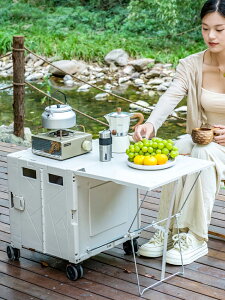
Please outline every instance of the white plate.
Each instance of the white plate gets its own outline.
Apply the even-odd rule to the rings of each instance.
[[[128,166],[129,166],[136,169],[145,170],[160,170],[168,168],[174,166],[176,162],[176,160],[168,160],[168,162],[162,165],[142,165],[134,164],[134,163],[127,160],[127,162]]]

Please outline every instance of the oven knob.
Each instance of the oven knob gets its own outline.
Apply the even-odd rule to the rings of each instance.
[[[87,140],[83,141],[82,145],[82,149],[86,151],[91,151],[92,149],[92,145],[91,141]]]

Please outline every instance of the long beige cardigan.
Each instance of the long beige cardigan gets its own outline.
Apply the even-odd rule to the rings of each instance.
[[[167,118],[172,112],[179,102],[187,95],[187,120],[186,129],[187,133],[191,133],[192,129],[198,127],[207,122],[205,114],[200,104],[201,93],[202,83],[202,73],[203,59],[205,51],[197,53],[180,60],[176,70],[176,73],[171,85],[167,90],[160,98],[155,108],[146,122],[151,122],[153,125],[156,133],[158,129]]]

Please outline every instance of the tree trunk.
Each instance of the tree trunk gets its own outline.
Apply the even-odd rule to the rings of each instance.
[[[13,87],[14,85],[13,94],[13,103],[14,125],[14,135],[18,136],[19,137],[24,138],[24,103],[24,73],[25,69],[24,62],[24,37],[22,36],[14,36],[13,39],[13,56],[12,54],[13,60]]]

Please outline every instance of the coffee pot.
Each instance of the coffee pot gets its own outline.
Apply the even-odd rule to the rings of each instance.
[[[110,113],[105,115],[104,117],[105,117],[109,124],[109,128],[112,134],[112,152],[117,153],[121,153],[125,152],[127,148],[128,148],[130,143],[128,134],[130,126],[130,120],[134,118],[139,118],[138,122],[131,128],[133,129],[137,126],[143,123],[144,119],[144,117],[142,113],[136,113],[122,112],[121,108],[119,107],[118,107],[115,112]]]

